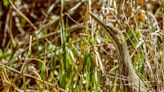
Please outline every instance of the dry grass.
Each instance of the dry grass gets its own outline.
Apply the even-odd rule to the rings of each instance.
[[[74,92],[92,91],[97,92],[134,92],[160,92],[164,91],[164,0],[103,0],[105,1],[97,0],[23,0],[1,0],[0,3],[0,75],[0,91],[5,92],[41,92],[39,91],[48,92],[56,92],[60,91],[63,92],[67,91]]]

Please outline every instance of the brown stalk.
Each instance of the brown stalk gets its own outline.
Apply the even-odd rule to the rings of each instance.
[[[23,14],[20,10],[18,10],[11,0],[9,0],[9,2],[11,5],[15,10],[17,12],[30,24],[36,31],[38,30],[36,26]]]

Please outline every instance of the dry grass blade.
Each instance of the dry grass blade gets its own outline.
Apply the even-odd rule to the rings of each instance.
[[[9,0],[9,2],[14,9],[27,21],[35,30],[38,30],[36,26],[25,16],[22,12],[18,10],[14,4],[13,4],[11,0]]]

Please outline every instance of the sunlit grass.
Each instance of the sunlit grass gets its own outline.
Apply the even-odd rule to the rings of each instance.
[[[93,12],[101,20],[108,25],[115,27],[123,34],[128,48],[121,48],[129,51],[131,61],[136,74],[145,84],[148,90],[160,92],[164,90],[164,62],[164,39],[162,23],[164,24],[162,15],[163,11],[163,0],[159,4],[158,8],[154,8],[146,11],[144,7],[147,7],[148,1],[147,3],[141,2],[144,0],[140,0],[139,4],[135,1],[128,1],[122,2],[113,0],[107,0],[106,2],[98,1],[78,1],[78,2],[63,0],[55,3],[49,2],[44,8],[40,7],[40,9],[29,4],[22,1],[18,1],[22,4],[26,4],[32,9],[31,14],[27,13],[28,7],[19,9],[20,6],[16,4],[16,1],[3,0],[3,3],[0,3],[6,10],[5,12],[1,7],[2,12],[0,16],[7,19],[0,20],[3,35],[2,40],[3,43],[0,49],[0,91],[5,92],[14,92],[18,91],[33,92],[38,92],[42,91],[49,92],[98,92],[128,92],[135,91],[130,87],[133,85],[130,79],[130,75],[126,74],[126,68],[124,71],[125,66],[122,66],[117,48],[111,37],[99,23],[90,16],[89,12]],[[153,6],[157,3],[149,2]],[[123,6],[119,11],[119,5]],[[34,13],[35,8],[39,10]],[[157,11],[154,13],[153,9]],[[145,4],[145,6],[141,5]]]

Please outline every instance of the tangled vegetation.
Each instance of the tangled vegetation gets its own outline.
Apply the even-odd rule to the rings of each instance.
[[[164,92],[164,0],[1,0],[0,3],[0,75],[0,91],[3,92],[77,92]]]

